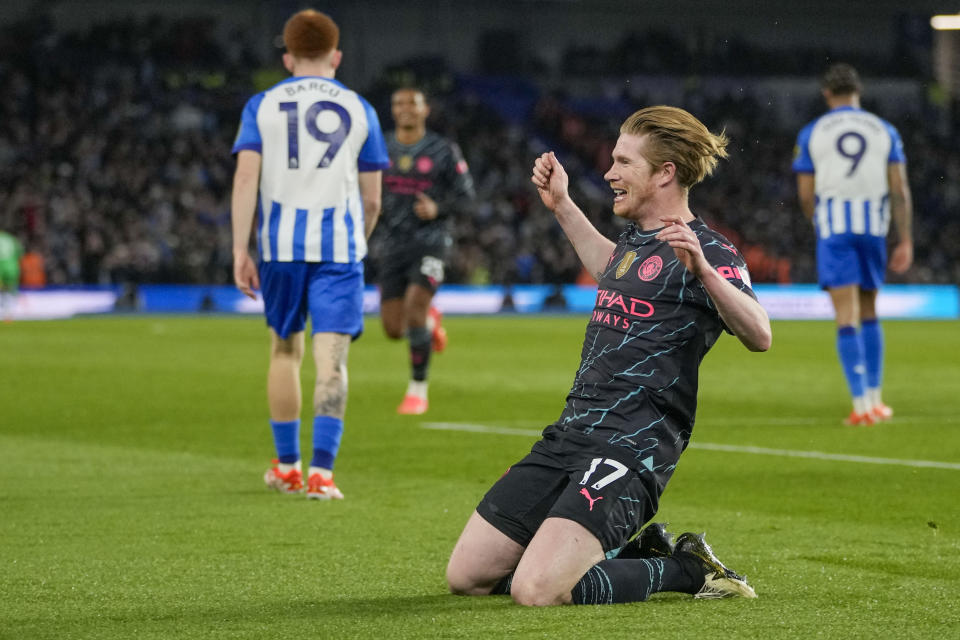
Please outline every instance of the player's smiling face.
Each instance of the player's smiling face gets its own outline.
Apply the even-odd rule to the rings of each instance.
[[[604,177],[614,192],[613,209],[616,216],[637,220],[644,216],[646,205],[650,203],[656,194],[655,174],[653,165],[642,154],[646,137],[632,134],[621,134],[612,153],[613,164]]]
[[[395,92],[391,100],[391,110],[396,127],[402,129],[423,127],[429,113],[429,109],[424,96],[420,91],[403,89]]]

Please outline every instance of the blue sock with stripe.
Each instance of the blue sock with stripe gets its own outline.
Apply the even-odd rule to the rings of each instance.
[[[299,432],[300,420],[286,421],[278,421],[270,420],[271,427],[279,462],[286,464],[292,464],[300,460],[299,447]]]
[[[332,470],[339,447],[343,431],[343,419],[326,416],[315,416],[313,424],[313,455],[311,467],[319,467]]]
[[[864,352],[864,359],[866,367],[866,387],[873,389],[881,387],[883,364],[884,344],[883,331],[878,319],[869,319],[862,322],[861,330]]]
[[[859,333],[855,327],[849,326],[838,327],[837,336],[837,349],[840,361],[846,378],[851,395],[855,398],[863,397],[865,392],[864,375],[865,370],[863,342]]]
[[[571,590],[573,604],[608,604],[646,601],[651,594],[663,591],[674,591],[694,594],[700,590],[704,583],[704,570],[696,559],[681,557],[642,559],[622,559],[616,558],[602,561],[591,568]]]

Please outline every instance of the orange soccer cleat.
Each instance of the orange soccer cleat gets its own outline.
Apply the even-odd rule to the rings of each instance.
[[[844,420],[844,424],[850,426],[871,426],[875,424],[876,420],[870,411],[859,414],[856,411],[852,411],[846,420]]]
[[[341,500],[345,497],[334,482],[333,477],[326,478],[319,473],[314,473],[309,476],[306,494],[308,499],[327,500],[335,499]]]
[[[881,402],[881,403],[875,406],[871,410],[871,414],[875,421],[878,422],[888,420],[893,417],[893,409]]]
[[[302,479],[302,472],[298,469],[292,469],[286,473],[282,473],[278,467],[278,460],[273,460],[274,466],[267,470],[264,475],[264,480],[268,488],[274,489],[284,493],[298,493],[302,492],[304,487]]]
[[[419,396],[407,394],[404,398],[402,402],[397,408],[397,413],[403,415],[420,415],[425,413],[428,408],[428,403],[427,399]]]
[[[432,321],[432,342],[431,346],[432,350],[439,353],[444,351],[447,345],[447,333],[442,324],[442,319],[443,315],[441,311],[432,305],[429,310],[429,317]]]

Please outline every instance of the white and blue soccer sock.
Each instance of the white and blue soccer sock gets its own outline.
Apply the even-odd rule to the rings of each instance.
[[[870,398],[871,404],[875,406],[881,403],[880,392],[882,382],[884,347],[884,338],[882,328],[877,318],[862,321],[861,332],[864,351],[864,359],[866,367],[866,384]]]
[[[864,363],[864,349],[862,339],[856,328],[852,326],[842,326],[837,329],[837,349],[840,361],[847,381],[848,387],[854,402],[855,409],[858,413],[862,413],[867,409],[860,407],[865,404]]]
[[[285,473],[300,460],[299,447],[299,430],[300,420],[286,421],[279,421],[269,420],[273,434],[280,470]]]
[[[315,416],[313,424],[313,456],[310,469],[317,468],[332,470],[338,451],[343,431],[343,419],[327,416]]]

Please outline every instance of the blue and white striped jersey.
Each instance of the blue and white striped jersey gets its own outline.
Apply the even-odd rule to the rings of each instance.
[[[362,260],[367,253],[358,172],[388,169],[390,162],[377,114],[366,100],[334,79],[310,76],[290,78],[252,97],[245,106],[233,151],[252,150],[262,155],[258,205],[259,229],[257,235],[262,261],[287,261],[355,263]]]
[[[889,188],[887,174],[888,165],[906,162],[902,141],[898,132],[890,123],[863,109],[845,106],[832,110],[805,126],[799,133],[792,167],[796,173],[813,173],[815,177],[816,206],[814,220],[820,238],[843,234],[886,236],[890,223]]]

